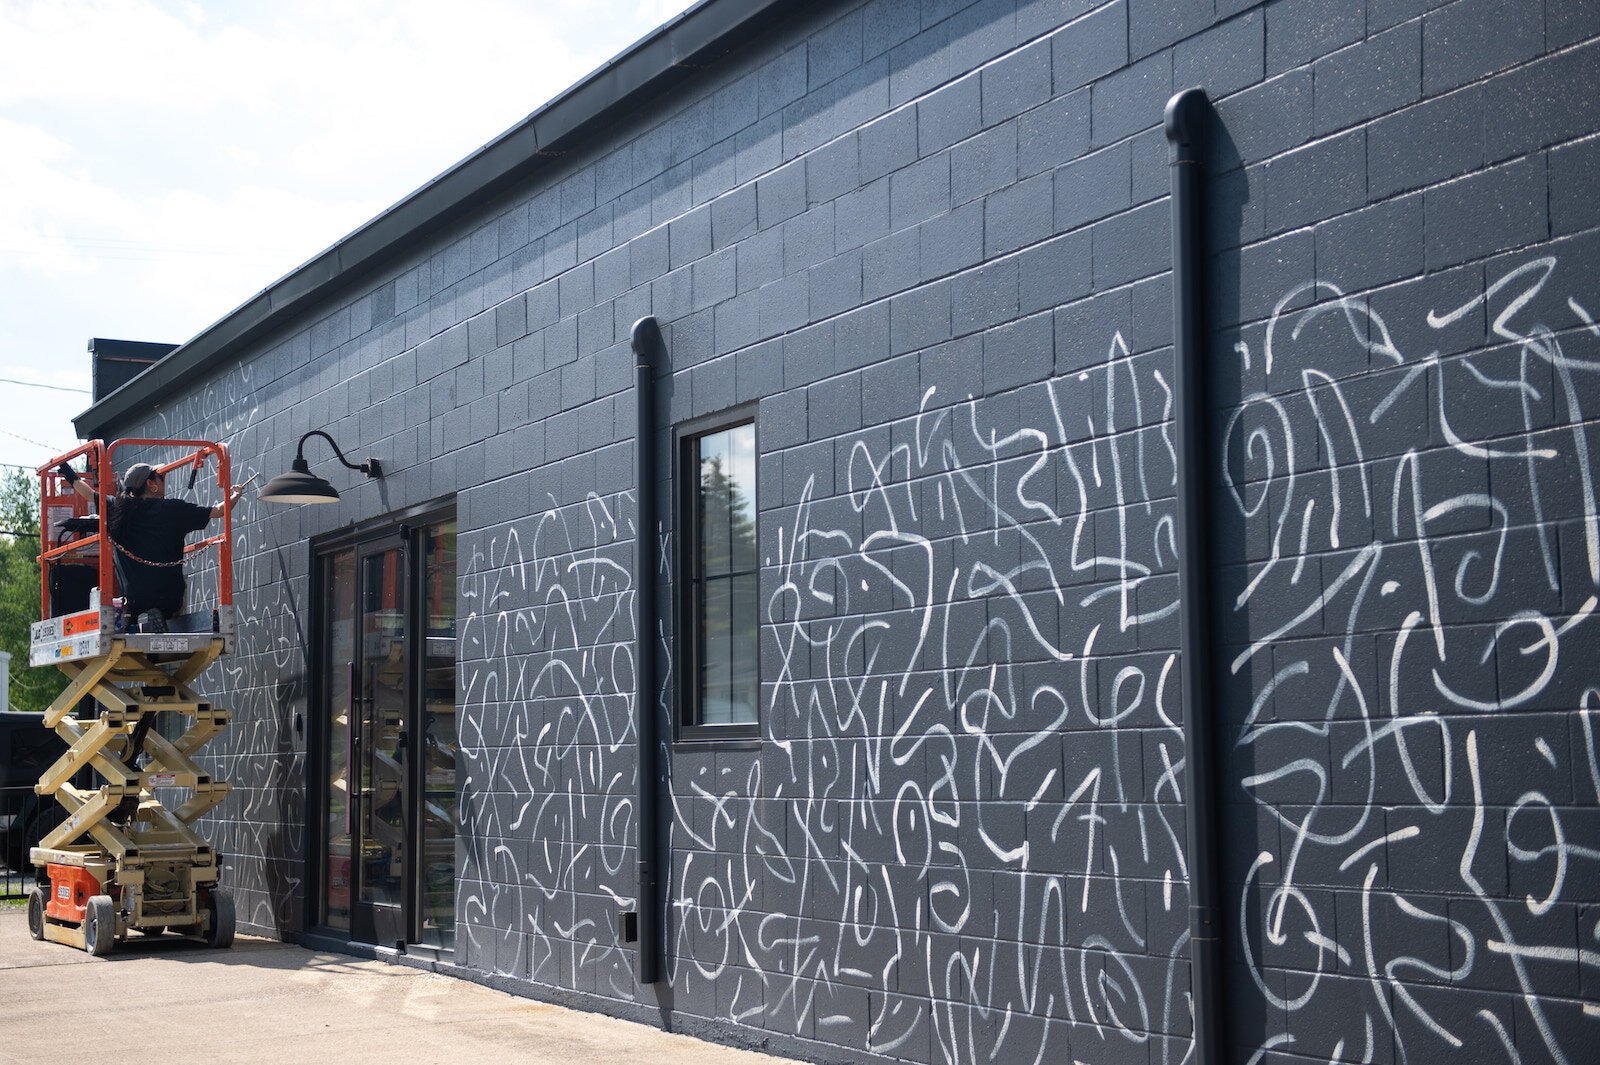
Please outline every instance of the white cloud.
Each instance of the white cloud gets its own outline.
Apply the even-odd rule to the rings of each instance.
[[[551,0],[534,4],[506,1],[285,0],[271,5],[164,2],[160,0],[23,0],[0,3],[0,378],[56,373],[86,385],[85,339],[92,335],[184,341],[280,276],[511,126],[581,76],[688,5],[678,0]],[[87,404],[70,398],[28,405],[10,431],[54,443],[72,438],[62,420]],[[35,463],[41,454],[0,433],[0,461]],[[0,385],[0,405],[20,399],[18,388]]]

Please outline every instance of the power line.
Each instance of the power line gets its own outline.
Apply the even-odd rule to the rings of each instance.
[[[128,241],[59,238],[28,241],[0,241],[0,259],[29,259],[64,250],[99,261],[134,262],[165,262],[207,260],[231,261],[242,266],[270,266],[295,261],[299,252],[289,248],[190,245]]]
[[[0,378],[0,383],[17,385],[66,392],[85,394],[91,394],[89,389],[77,388],[40,383],[8,378]]]
[[[253,243],[242,247],[237,244],[220,245],[197,243],[147,241],[111,238],[62,235],[53,235],[0,241],[0,251],[28,253],[65,246],[76,248],[160,253],[265,257],[295,253],[295,247],[257,244]]]
[[[54,452],[59,451],[56,447],[46,444],[40,442],[2,428],[0,428],[0,433],[26,443]]]
[[[289,259],[234,255],[219,253],[176,253],[165,255],[133,255],[92,253],[92,258],[98,262],[156,262],[161,263],[197,259],[218,259],[229,260],[242,266],[281,267]],[[10,251],[0,248],[0,257],[31,260],[37,258],[37,252]]]

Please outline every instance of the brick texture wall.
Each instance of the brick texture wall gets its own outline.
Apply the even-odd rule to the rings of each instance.
[[[462,523],[460,971],[522,991],[821,1060],[1180,1063],[1190,1049],[1170,391],[1171,297],[1164,103],[1177,87],[1204,86],[1220,118],[1208,165],[1216,517],[1230,1052],[1237,1062],[1589,1061],[1600,1025],[1600,797],[1592,646],[1600,571],[1591,416],[1600,400],[1600,208],[1592,179],[1600,160],[1600,7],[1580,0],[1199,0],[878,0],[808,9],[276,338],[125,430],[226,439],[242,469],[281,472],[301,431],[321,427],[391,471],[328,508],[240,510],[241,652],[213,675],[238,710],[219,757],[238,790],[211,824],[251,929],[292,936],[302,927],[308,839],[305,746],[308,536],[451,493]],[[661,425],[758,402],[763,741],[749,748],[664,747],[671,846],[667,982],[640,992],[613,916],[632,901],[635,816],[631,322],[648,313],[664,324]],[[676,665],[670,615],[655,639],[669,724]],[[649,441],[669,489],[671,439]],[[650,532],[672,556],[671,520]]]

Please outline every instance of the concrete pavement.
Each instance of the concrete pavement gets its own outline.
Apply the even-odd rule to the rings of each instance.
[[[331,1061],[343,1065],[457,1065],[461,1062],[491,1062],[495,1065],[692,1063],[700,1065],[770,1065],[783,1059],[727,1048],[638,1024],[522,999],[464,981],[387,962],[362,960],[241,935],[231,950],[215,951],[177,939],[133,937],[103,958],[28,937],[24,909],[6,906],[0,912],[0,1063],[186,1058],[211,1064]]]

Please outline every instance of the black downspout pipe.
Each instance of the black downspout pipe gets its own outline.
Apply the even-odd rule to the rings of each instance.
[[[1165,131],[1170,144],[1174,313],[1174,389],[1178,554],[1180,609],[1180,686],[1186,759],[1186,826],[1195,1065],[1221,1065],[1225,1046],[1218,840],[1218,812],[1215,752],[1216,728],[1210,633],[1209,474],[1211,469],[1205,366],[1205,251],[1202,238],[1201,139],[1212,110],[1203,89],[1188,88],[1171,97],[1165,112]]]
[[[636,858],[637,886],[637,978],[641,984],[654,984],[661,979],[663,935],[659,877],[658,750],[656,660],[657,510],[654,454],[655,436],[653,373],[655,357],[664,344],[655,316],[639,318],[631,329],[631,346],[635,356],[636,423],[634,445],[636,521],[634,572],[636,576],[634,615],[636,639],[636,715],[638,779]]]

